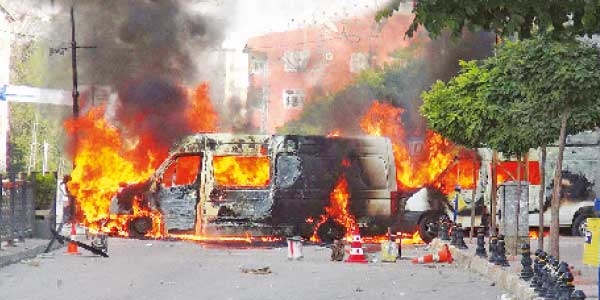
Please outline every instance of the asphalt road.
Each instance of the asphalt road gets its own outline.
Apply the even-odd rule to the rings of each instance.
[[[330,249],[317,246],[304,247],[304,259],[300,261],[287,261],[287,248],[238,249],[209,246],[185,242],[128,240],[122,239],[109,239],[109,258],[95,257],[83,252],[80,256],[64,255],[64,248],[57,250],[51,258],[39,258],[0,269],[0,299],[61,299],[104,299],[109,300],[134,299],[292,299],[498,299],[504,292],[488,280],[454,265],[412,265],[408,259],[395,263],[374,262],[367,264],[354,264],[329,261]],[[269,266],[270,274],[257,274],[242,272]],[[405,249],[402,254],[409,256],[424,253],[422,249]]]

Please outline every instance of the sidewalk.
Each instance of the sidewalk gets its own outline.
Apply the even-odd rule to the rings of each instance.
[[[27,259],[33,258],[42,253],[43,253],[50,241],[45,239],[25,239],[24,242],[17,243],[12,246],[8,246],[4,241],[0,250],[0,268]],[[62,247],[62,245],[55,241],[53,245],[52,250]]]
[[[500,287],[505,289],[518,299],[536,299],[536,295],[529,287],[529,283],[518,278],[522,267],[520,261],[522,256],[512,256],[508,257],[510,267],[502,267],[491,264],[485,260],[480,258],[475,255],[476,243],[476,239],[464,238],[465,241],[469,248],[465,250],[458,250],[452,246],[451,251],[457,263],[466,268],[481,274],[496,282]],[[560,236],[560,260],[565,261],[573,268],[574,284],[576,290],[582,290],[586,295],[588,299],[598,299],[598,287],[597,268],[595,267],[584,265],[582,261],[583,253],[583,238],[579,237],[568,237]],[[537,248],[537,240],[531,240],[531,252],[533,253]],[[545,240],[545,249],[548,250],[548,237]],[[488,248],[486,236],[486,252]]]

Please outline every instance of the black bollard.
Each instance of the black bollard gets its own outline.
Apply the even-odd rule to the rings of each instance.
[[[451,238],[450,245],[453,246],[457,246],[457,236],[458,232],[457,228],[457,224],[452,224],[451,227]]]
[[[540,256],[539,254],[540,260],[538,267],[538,273],[539,271],[538,279],[536,283],[536,286],[534,286],[534,291],[540,294],[542,290],[543,284],[545,282],[547,274],[546,273],[546,266],[548,263],[548,257],[546,252],[542,251],[541,250]]]
[[[488,261],[491,263],[495,263],[497,260],[497,248],[498,240],[496,236],[492,235],[489,239],[489,247],[490,256]]]
[[[572,291],[573,291],[574,287],[572,283],[573,282],[573,278],[572,274],[568,271],[561,276],[561,281],[559,285],[559,290],[557,295],[557,299],[560,300],[570,300]]]
[[[504,237],[505,236],[501,235],[498,237],[497,254],[497,258],[495,264],[501,266],[506,267],[510,266],[507,260],[506,253]]]
[[[530,285],[530,287],[534,288],[537,284],[537,283],[539,276],[539,271],[540,255],[542,251],[541,249],[537,249],[534,253],[533,268],[533,276]]]
[[[522,267],[523,267],[521,271],[520,278],[526,281],[529,281],[533,276],[534,275],[532,267],[532,260],[530,256],[531,255],[529,243],[523,243],[521,247],[522,258],[521,261]]]
[[[565,297],[566,299],[570,299],[573,292],[574,292],[575,288],[574,283],[573,285],[574,278],[571,272],[569,270],[565,275],[566,284]]]
[[[480,226],[477,232],[477,242],[476,255],[480,257],[485,258],[487,257],[487,255],[485,247],[485,230],[483,226]]]
[[[548,299],[552,299],[557,300],[561,295],[561,294],[566,287],[566,283],[564,281],[564,277],[567,272],[569,272],[569,267],[567,263],[563,261],[559,263],[557,268],[555,272],[555,280],[549,292],[548,293]]]
[[[580,290],[577,290],[573,292],[571,296],[571,300],[582,300],[586,299],[586,296],[584,292]]]
[[[465,242],[464,239],[464,230],[462,226],[462,224],[458,223],[457,226],[457,239],[456,244],[457,242],[457,248],[462,249],[468,249],[468,247]]]
[[[452,240],[451,239],[449,233],[450,228],[450,224],[448,220],[441,220],[440,229],[440,239],[446,241]]]
[[[558,261],[552,256],[548,256],[548,260],[546,265],[544,266],[544,270],[545,274],[541,289],[539,296],[544,297],[544,298],[549,297],[550,293],[550,290],[553,284],[554,280],[554,265],[558,265]]]

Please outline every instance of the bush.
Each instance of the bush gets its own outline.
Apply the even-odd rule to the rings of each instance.
[[[36,182],[35,198],[34,198],[36,210],[43,210],[50,209],[54,202],[55,197],[56,193],[56,187],[57,183],[54,174],[50,173],[44,176],[42,173],[36,173],[34,179]]]

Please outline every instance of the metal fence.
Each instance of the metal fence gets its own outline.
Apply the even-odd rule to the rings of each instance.
[[[2,190],[0,202],[0,242],[9,241],[21,241],[33,235],[35,214],[34,198],[36,185],[34,180],[27,180],[25,175],[16,176],[14,175],[6,177],[0,174],[0,179],[2,183]]]

